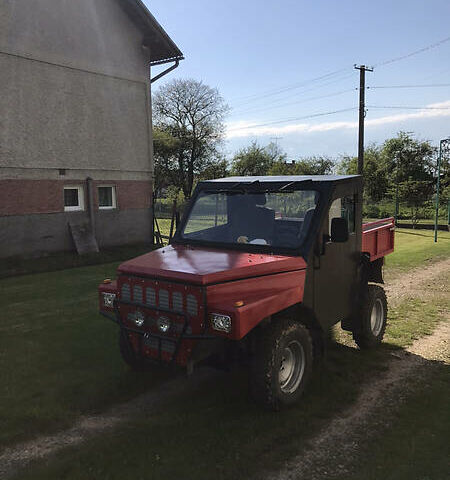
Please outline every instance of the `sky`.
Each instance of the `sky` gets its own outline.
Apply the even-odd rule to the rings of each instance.
[[[155,88],[175,78],[193,78],[219,90],[231,110],[226,120],[227,133],[224,149],[228,157],[255,140],[262,146],[275,141],[291,160],[310,155],[326,155],[332,157],[357,154],[359,72],[353,68],[355,64],[373,65],[374,71],[366,73],[366,115],[365,144],[379,143],[401,131],[413,132],[417,137],[438,144],[439,140],[450,136],[450,0],[362,0],[358,2],[346,0],[280,0],[276,1],[238,0],[217,1],[195,0],[145,0],[146,5],[186,56],[176,70],[154,84]]]

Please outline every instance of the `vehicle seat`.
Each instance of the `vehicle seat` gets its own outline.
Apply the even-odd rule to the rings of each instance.
[[[275,210],[259,205],[243,205],[233,225],[233,236],[235,240],[240,236],[247,236],[249,240],[257,238],[266,240],[270,244],[272,243],[275,217]]]
[[[301,244],[305,239],[309,231],[311,222],[315,211],[315,208],[311,208],[306,211],[299,236],[299,244]]]

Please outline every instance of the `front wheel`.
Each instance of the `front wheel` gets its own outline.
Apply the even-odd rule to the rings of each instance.
[[[313,360],[313,353],[311,337],[306,327],[295,320],[289,319],[283,319],[273,323],[259,333],[256,348],[256,352],[252,359],[250,371],[250,390],[253,397],[256,401],[273,410],[278,410],[284,406],[292,405],[300,398],[311,375]]]
[[[361,324],[359,329],[353,333],[353,337],[358,346],[362,349],[366,349],[375,347],[381,343],[385,332],[387,321],[387,311],[388,309],[386,295],[383,288],[377,285],[368,285],[362,307],[360,313],[360,318]]]

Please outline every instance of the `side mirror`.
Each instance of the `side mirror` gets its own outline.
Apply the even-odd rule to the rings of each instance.
[[[332,219],[331,226],[331,242],[340,243],[347,242],[349,235],[348,227],[348,223],[346,219],[337,217]]]

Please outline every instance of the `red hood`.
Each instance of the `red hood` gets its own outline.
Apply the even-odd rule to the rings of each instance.
[[[171,280],[185,281],[190,283],[203,284],[219,283],[225,281],[297,270],[306,269],[306,263],[301,256],[288,256],[241,252],[233,250],[219,250],[178,245],[161,248],[123,263],[118,268],[119,272],[126,274],[165,278]]]

